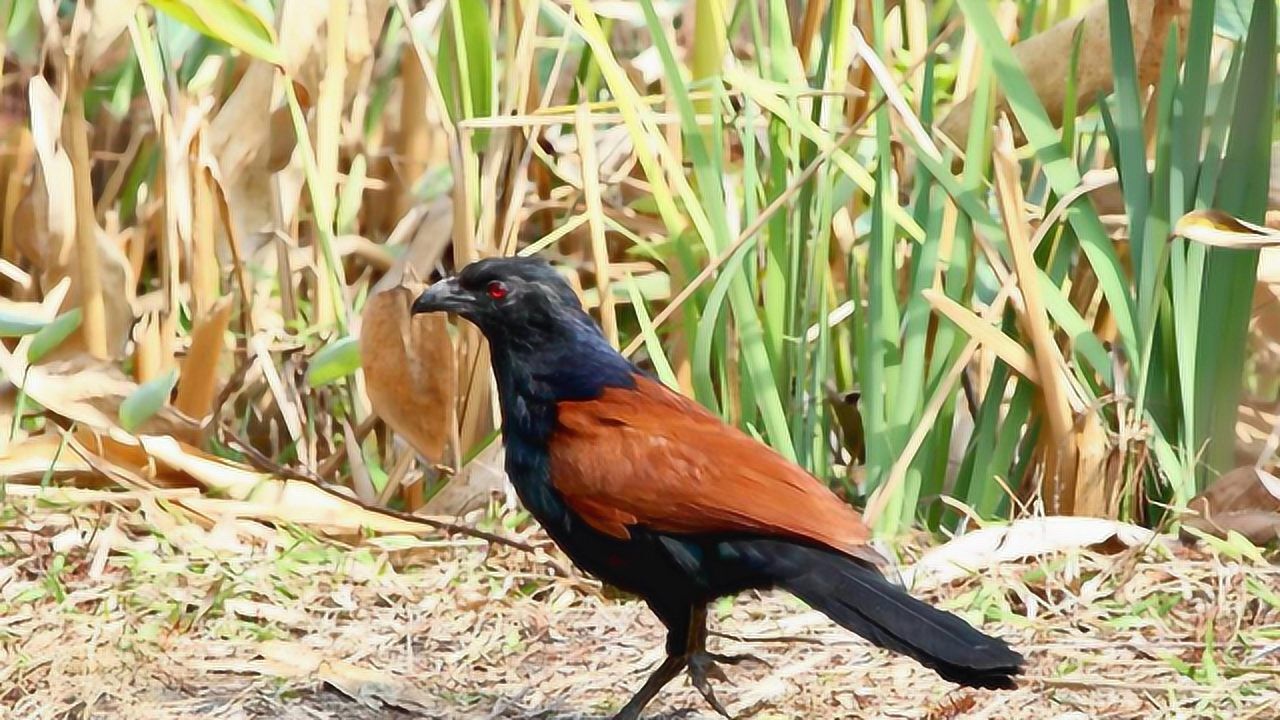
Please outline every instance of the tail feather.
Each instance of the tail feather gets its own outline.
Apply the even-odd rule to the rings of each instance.
[[[774,540],[753,539],[736,542],[737,550],[782,587],[830,617],[834,621],[879,646],[908,655],[946,679],[967,686],[989,688],[1014,688],[1013,677],[1020,673],[1025,659],[1000,639],[982,633],[957,616],[924,603],[885,579],[877,569],[863,562],[829,550]]]

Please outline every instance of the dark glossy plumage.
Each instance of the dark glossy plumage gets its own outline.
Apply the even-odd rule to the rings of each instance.
[[[522,501],[560,547],[586,572],[643,598],[668,628],[667,659],[616,717],[634,720],[663,685],[687,667],[696,688],[723,714],[706,678],[718,676],[715,663],[744,660],[706,652],[705,605],[715,598],[751,588],[783,587],[874,644],[911,656],[949,680],[976,687],[1011,688],[1024,660],[1001,640],[983,634],[955,616],[926,605],[887,581],[874,566],[879,557],[866,545],[870,535],[857,513],[796,465],[643,374],[610,346],[567,284],[546,262],[530,259],[488,259],[469,265],[455,278],[433,285],[415,302],[414,311],[452,311],[477,325],[490,343],[502,410],[507,471]]]

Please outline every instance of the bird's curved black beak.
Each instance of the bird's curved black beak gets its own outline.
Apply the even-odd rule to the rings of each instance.
[[[458,312],[471,306],[471,298],[459,286],[456,278],[448,278],[432,285],[419,296],[414,302],[411,309],[413,314],[432,312]]]

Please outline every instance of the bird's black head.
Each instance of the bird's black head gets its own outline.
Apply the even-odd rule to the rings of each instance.
[[[413,304],[413,312],[452,312],[476,325],[490,342],[500,386],[509,385],[502,392],[527,391],[529,386],[539,386],[554,400],[595,397],[604,386],[630,384],[633,367],[610,346],[565,279],[544,260],[533,258],[487,258],[466,266],[454,277],[437,282],[421,294]]]
[[[532,258],[489,258],[469,264],[457,275],[434,284],[419,296],[413,306],[414,313],[443,311],[455,314],[478,326],[490,341],[496,344],[504,344],[509,340],[552,340],[565,331],[577,328],[585,315],[575,294],[563,278],[544,260]]]

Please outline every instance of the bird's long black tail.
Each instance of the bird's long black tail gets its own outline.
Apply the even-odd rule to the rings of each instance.
[[[1025,659],[1000,639],[982,633],[957,616],[923,603],[886,579],[876,568],[833,551],[768,538],[735,541],[736,550],[775,582],[839,624],[879,646],[908,655],[949,680],[966,686],[989,688],[1015,688],[1013,677],[1020,673]]]

